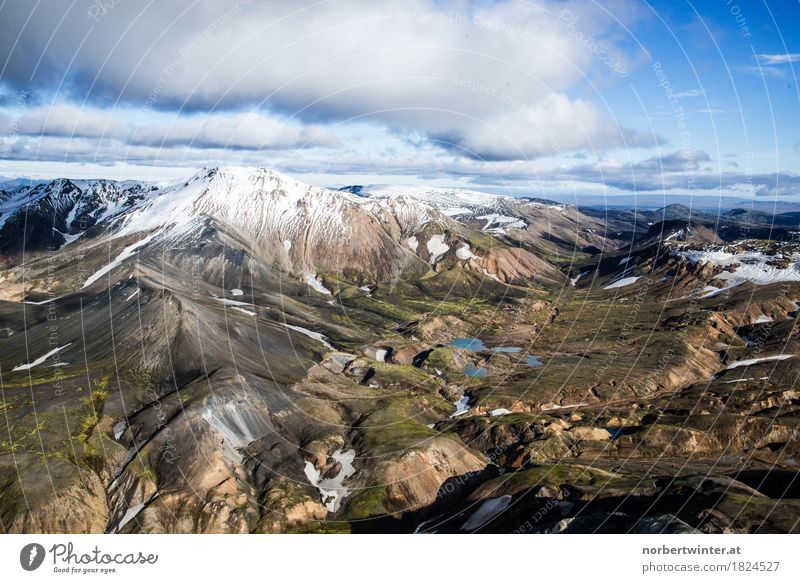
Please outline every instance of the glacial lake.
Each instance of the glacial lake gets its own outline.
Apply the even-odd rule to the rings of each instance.
[[[471,338],[467,337],[465,338],[458,338],[452,341],[449,345],[452,347],[465,350],[475,351],[479,351],[486,350],[486,347],[481,339],[475,338]]]
[[[464,374],[469,377],[476,378],[486,378],[488,374],[487,368],[481,367],[476,367],[471,364],[467,364],[464,370]]]
[[[470,337],[456,338],[448,344],[454,348],[471,351],[490,351],[496,353],[501,353],[516,354],[522,351],[521,347],[513,346],[502,346],[490,348],[479,338]],[[465,372],[466,376],[483,378],[488,374],[485,368],[477,368],[470,365],[466,368]],[[542,366],[541,356],[537,355],[527,355],[525,363],[529,366],[536,367]]]
[[[498,353],[516,353],[521,352],[522,348],[514,346],[502,346],[489,349],[482,340],[478,338],[468,337],[463,338],[458,338],[450,342],[449,346],[463,350],[476,351],[485,351],[489,350]]]

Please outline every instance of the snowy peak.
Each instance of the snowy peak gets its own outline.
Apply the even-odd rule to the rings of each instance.
[[[135,182],[118,182],[110,180],[80,180],[59,179],[48,182],[32,183],[4,192],[0,200],[0,235],[2,239],[1,251],[15,253],[25,246],[28,250],[53,249],[76,239],[87,229],[133,207],[153,189],[151,185]]]
[[[425,186],[411,185],[376,185],[357,187],[359,196],[368,196],[374,199],[389,199],[399,197],[409,197],[434,206],[451,216],[468,213],[475,208],[486,208],[513,201],[511,197],[461,189],[434,188]]]
[[[289,239],[297,235],[297,231],[305,227],[312,229],[324,223],[331,227],[342,226],[343,216],[353,204],[350,196],[300,182],[290,177],[262,168],[218,167],[204,169],[188,180],[170,185],[129,214],[117,234],[122,235],[159,228],[171,232],[184,232],[197,226],[206,218],[215,219],[257,240],[273,235],[282,235]]]
[[[366,199],[361,200],[362,206],[384,223],[394,222],[403,234],[410,235],[429,223],[436,223],[444,227],[447,220],[446,215],[438,209],[415,198],[403,195],[378,200]]]
[[[402,196],[413,198],[441,209],[451,216],[455,216],[461,213],[466,214],[471,210],[478,208],[499,208],[525,206],[534,207],[549,207],[561,210],[571,206],[541,198],[527,197],[516,197],[458,188],[448,188],[430,187],[418,185],[355,185],[338,189],[361,197],[377,199],[385,199]]]
[[[577,211],[574,206],[556,203],[545,199],[526,197],[521,198],[457,188],[439,188],[415,185],[374,185],[370,186],[357,185],[341,188],[340,191],[350,193],[362,199],[387,202],[392,201],[414,201],[418,204],[435,208],[446,216],[477,229],[498,234],[505,234],[510,230],[524,230],[533,222],[543,217],[549,218],[557,214],[568,214],[575,215]]]
[[[108,233],[113,237],[153,235],[150,245],[168,240],[194,243],[200,237],[219,231],[239,238],[253,255],[273,266],[296,276],[303,281],[316,282],[316,274],[323,272],[341,272],[346,269],[368,274],[372,277],[384,277],[398,258],[412,253],[402,245],[402,239],[413,234],[415,228],[434,218],[446,219],[436,210],[415,201],[397,201],[376,203],[345,192],[339,192],[303,183],[285,175],[262,168],[225,167],[205,168],[191,178],[166,187],[144,201],[112,224]]]
[[[261,167],[254,168],[230,166],[220,166],[222,167],[205,168],[195,175],[189,182],[201,182],[207,185],[209,193],[213,196],[218,195],[224,196],[231,200],[244,197],[273,197],[277,196],[287,198],[293,201],[298,201],[309,196],[322,196],[331,197],[336,196],[332,191],[301,182],[289,176]]]

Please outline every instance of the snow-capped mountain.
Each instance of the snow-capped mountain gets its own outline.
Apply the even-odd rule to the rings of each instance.
[[[299,182],[291,177],[263,168],[220,167],[204,169],[190,178],[163,187],[133,182],[61,180],[15,190],[2,202],[3,236],[6,259],[24,249],[28,253],[86,244],[96,250],[104,241],[120,255],[100,270],[102,275],[114,270],[130,256],[170,248],[198,247],[212,241],[224,248],[238,247],[261,263],[308,282],[316,291],[327,292],[320,283],[319,274],[337,274],[369,282],[386,281],[407,272],[411,278],[459,265],[503,282],[521,281],[536,274],[551,280],[562,278],[556,268],[524,249],[512,249],[492,236],[510,229],[526,231],[527,221],[504,214],[501,207],[515,204],[506,197],[460,192],[449,194],[472,208],[476,216],[455,213],[445,194],[430,199],[401,193],[359,193],[336,191]],[[88,278],[84,285],[93,284],[98,278]]]
[[[223,230],[246,243],[250,251],[268,263],[310,282],[317,282],[317,274],[321,272],[342,273],[347,270],[363,273],[378,279],[389,277],[394,262],[405,257],[405,263],[422,263],[407,244],[407,239],[414,236],[426,224],[439,224],[443,231],[448,220],[434,208],[406,200],[388,200],[381,203],[303,183],[285,175],[262,168],[219,167],[203,170],[188,180],[163,188],[111,222],[110,237],[117,237],[154,232],[153,244],[165,240],[173,241],[196,237],[207,227]]]
[[[439,209],[443,214],[461,221],[471,220],[484,221],[483,230],[524,229],[527,225],[526,221],[520,216],[519,207],[528,201],[507,196],[462,189],[433,188],[415,185],[374,185],[372,186],[350,186],[339,190],[355,194],[360,197],[375,200],[392,200],[401,199],[414,200]],[[561,208],[565,206],[554,203],[539,203]]]
[[[288,241],[295,245],[301,237],[326,241],[356,236],[356,216],[365,212],[384,222],[392,217],[403,230],[412,230],[425,224],[442,218],[435,208],[409,198],[394,198],[377,201],[300,182],[289,176],[262,168],[220,167],[203,170],[188,180],[163,188],[126,214],[116,235],[123,235],[161,227],[172,234],[186,231],[196,227],[201,217],[211,217],[232,226],[255,240],[268,239],[277,234],[282,244]]]
[[[364,199],[377,200],[393,200],[399,198],[406,198],[434,207],[450,218],[472,228],[504,239],[517,244],[528,245],[546,255],[558,255],[559,251],[568,251],[576,246],[580,248],[614,248],[617,232],[609,233],[605,222],[585,215],[574,206],[534,197],[515,197],[456,188],[440,188],[417,185],[355,185],[339,189]]]
[[[59,179],[48,182],[27,184],[2,193],[0,203],[0,252],[38,251],[45,249],[54,249],[77,238],[86,230],[132,208],[155,190],[154,186],[136,181],[88,180]]]
[[[736,244],[720,245],[673,245],[669,253],[689,264],[695,272],[705,274],[708,285],[702,290],[705,297],[749,283],[759,286],[776,283],[800,281],[800,250],[797,244],[776,242],[768,244],[758,241],[743,241]]]

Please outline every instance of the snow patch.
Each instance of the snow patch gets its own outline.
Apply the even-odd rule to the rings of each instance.
[[[12,371],[29,370],[34,367],[44,363],[47,359],[54,355],[58,353],[72,344],[71,342],[63,346],[58,347],[50,351],[44,355],[40,357],[29,363],[16,366]]]
[[[223,304],[240,308],[245,307],[253,307],[253,304],[246,302],[213,296],[212,297],[213,299]],[[250,312],[254,315],[256,313]]]
[[[31,305],[42,305],[53,302],[54,301],[59,298],[57,298],[53,297],[45,300],[35,302],[33,301],[24,301],[23,303]]]
[[[482,230],[486,231],[495,230],[502,228],[512,228],[523,229],[527,227],[527,223],[519,218],[495,213],[475,217],[480,220],[487,220]]]
[[[445,235],[443,234],[438,234],[430,237],[427,243],[427,248],[430,254],[429,262],[434,265],[439,258],[450,250],[450,247],[444,243]]]
[[[492,279],[498,282],[499,283],[503,283],[496,275],[491,273],[487,270],[483,268],[482,267],[483,275]]]
[[[571,285],[571,286],[575,287],[579,279],[585,276],[588,272],[580,272],[579,274],[569,280]]]
[[[793,254],[791,263],[786,268],[770,264],[781,257],[768,255],[764,253],[756,251],[733,253],[727,251],[710,249],[701,251],[697,250],[684,250],[675,252],[693,264],[704,264],[708,263],[720,267],[733,267],[733,269],[724,271],[715,277],[726,282],[726,288],[732,288],[744,283],[749,282],[760,285],[791,281],[800,281],[800,254]]]
[[[125,260],[133,256],[142,247],[151,241],[155,237],[157,233],[153,233],[140,240],[124,248],[122,251],[112,262],[98,270],[85,281],[82,288],[86,288],[119,265]]]
[[[315,275],[309,275],[306,280],[309,286],[316,291],[322,294],[328,295],[332,295],[332,294]]]
[[[448,418],[454,418],[460,416],[464,414],[470,410],[469,402],[470,398],[466,395],[465,395],[455,403],[456,411]]]
[[[795,355],[787,354],[782,354],[780,355],[776,355],[765,357],[735,361],[727,366],[726,370],[749,366],[755,364],[771,361],[785,360],[793,357]]]
[[[477,257],[471,252],[470,244],[464,243],[462,247],[456,250],[456,254],[459,259],[466,260]]]
[[[236,310],[249,316],[253,316],[254,318],[258,314],[254,311],[248,310],[244,308],[238,307],[232,307],[231,310]]]
[[[723,384],[730,384],[749,381],[758,380],[768,380],[770,376],[766,376],[762,377],[758,377],[742,378],[733,380],[723,381],[719,381]]]
[[[627,277],[610,284],[603,288],[604,290],[615,289],[627,286],[632,284],[639,280],[642,276],[635,276],[631,277]]]
[[[115,441],[119,439],[127,428],[127,424],[125,420],[123,420],[114,425],[112,429]]]
[[[349,495],[349,488],[343,485],[344,481],[355,473],[353,463],[356,453],[353,448],[343,453],[342,449],[338,449],[330,457],[341,465],[340,471],[332,478],[321,479],[321,474],[311,462],[306,461],[304,467],[305,474],[310,483],[319,490],[324,504],[329,512],[335,512],[339,507],[342,500]]]
[[[582,402],[577,404],[571,405],[563,405],[554,404],[550,406],[541,407],[540,411],[557,410],[566,409],[578,407],[583,406],[587,406],[589,403]]]
[[[709,298],[714,297],[727,290],[724,288],[717,288],[719,287],[709,285],[704,287],[700,292],[704,292],[700,297],[700,299],[705,299]]]
[[[484,525],[500,514],[509,507],[512,499],[511,495],[505,495],[498,498],[486,500],[476,512],[461,526],[461,530],[470,531],[475,530]]]
[[[490,410],[489,415],[493,417],[507,415],[512,413],[513,412],[505,408],[497,408],[499,409]]]
[[[118,523],[111,532],[111,534],[116,534],[120,530],[128,523],[132,520],[145,508],[146,504],[144,503],[139,503],[127,509],[121,518]]]
[[[60,231],[53,227],[53,231],[54,231],[61,235],[65,239],[65,243],[61,247],[68,245],[74,241],[80,238],[83,234],[83,232],[76,234],[71,234]]]
[[[328,342],[326,338],[323,334],[309,330],[305,328],[288,324],[282,324],[286,327],[290,329],[298,332],[318,341],[328,348],[333,349],[332,345]]]

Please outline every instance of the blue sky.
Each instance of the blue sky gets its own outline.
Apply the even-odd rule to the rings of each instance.
[[[539,196],[654,194],[730,195],[785,200],[800,200],[800,91],[796,83],[800,60],[800,4],[792,1],[764,3],[739,0],[652,2],[617,0],[603,2],[422,0],[392,2],[215,2],[204,0],[163,3],[10,0],[0,7],[0,174],[6,176],[132,178],[163,181],[184,176],[203,166],[223,164],[267,166],[319,184],[424,183]]]

